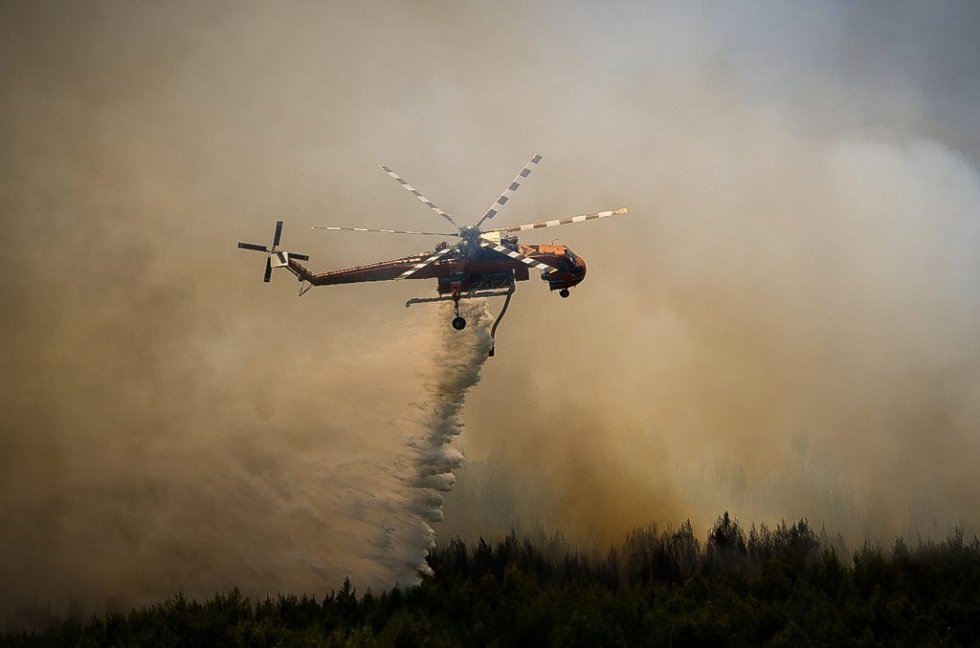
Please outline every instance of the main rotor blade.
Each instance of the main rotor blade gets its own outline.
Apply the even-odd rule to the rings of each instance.
[[[258,251],[267,253],[270,251],[267,247],[255,244],[239,242],[238,244],[238,248]]]
[[[527,178],[542,158],[542,156],[535,154],[528,163],[499,197],[476,224],[477,229],[485,220],[492,219],[520,186],[522,179]]]
[[[275,248],[280,244],[281,235],[283,227],[283,221],[277,221],[276,226],[273,244],[273,248]]]
[[[416,189],[391,169],[384,165],[380,165],[380,168],[399,183],[408,191],[414,195],[417,199],[458,228],[460,227],[452,218],[451,216],[439,208]]]
[[[352,227],[330,226],[311,226],[311,229],[316,230],[339,231],[368,232],[378,233],[397,234],[427,235],[436,236],[445,236],[460,237],[459,233],[444,233],[420,231],[413,231]]]
[[[272,271],[271,260],[270,256],[267,260],[263,281],[268,283],[271,279]]]
[[[303,261],[309,261],[310,259],[309,255],[302,254],[298,253],[289,252],[288,255],[289,259],[295,259]]]
[[[396,278],[396,280],[406,279],[418,271],[430,265],[444,255],[458,247],[458,243],[457,245],[444,248],[436,252],[428,258],[409,269]]]
[[[527,265],[539,270],[545,270],[549,272],[556,272],[555,268],[531,258],[523,255],[516,251],[498,244],[491,240],[481,237],[479,242],[482,247],[494,250],[494,251],[520,261]]]
[[[542,222],[533,224],[493,229],[485,232],[495,232],[502,233],[526,231],[530,230],[557,226],[566,224],[582,222],[589,220],[609,217],[614,215],[627,214],[629,209],[624,207],[619,209],[577,216],[556,220]]]

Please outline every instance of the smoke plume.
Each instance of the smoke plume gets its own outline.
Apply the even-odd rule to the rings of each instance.
[[[322,592],[344,581],[376,589],[414,580],[441,504],[440,536],[476,537],[539,528],[601,545],[652,521],[677,525],[689,516],[699,534],[725,509],[746,525],[801,517],[851,537],[939,536],[980,519],[980,434],[980,38],[980,7],[969,0],[922,2],[519,2],[151,2],[0,2],[0,412],[0,609],[76,600],[90,608],[157,600],[179,589],[200,597],[237,584],[249,593]],[[481,314],[458,336],[437,309],[401,307],[408,298],[435,295],[431,281],[408,281],[314,289],[300,299],[286,272],[263,284],[261,255],[236,249],[236,241],[269,244],[275,220],[285,220],[283,246],[312,256],[311,270],[322,271],[431,251],[434,240],[309,230],[309,224],[428,230],[446,224],[376,168],[387,163],[461,224],[473,224],[534,152],[544,159],[493,222],[503,227],[628,206],[629,216],[521,233],[522,244],[565,243],[588,263],[587,279],[562,301],[535,278],[521,283],[497,337],[497,352],[466,399],[466,432],[446,447],[433,422],[459,420],[450,398],[441,416],[423,409],[446,377],[467,384],[474,359],[437,359],[450,335],[479,356]]]

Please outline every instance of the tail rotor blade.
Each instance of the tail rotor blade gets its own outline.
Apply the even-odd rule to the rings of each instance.
[[[283,225],[283,221],[277,221],[274,236],[272,248],[261,245],[242,242],[238,242],[238,248],[248,250],[261,252],[267,255],[263,277],[263,281],[267,283],[271,281],[272,271],[277,267],[283,267],[288,266],[288,256],[298,259],[308,261],[310,256],[301,254],[294,254],[290,255],[286,252],[278,250],[278,246],[281,240]],[[277,256],[274,264],[273,260],[273,255]]]
[[[527,164],[481,218],[474,227],[478,227],[485,221],[493,218],[519,187],[523,179],[527,178],[543,157],[536,153]]]
[[[277,248],[280,242],[283,226],[283,221],[277,221],[276,226],[273,244],[273,248]]]

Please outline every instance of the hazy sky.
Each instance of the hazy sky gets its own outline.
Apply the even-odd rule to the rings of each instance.
[[[269,243],[276,219],[285,220],[284,244],[324,270],[430,250],[435,240],[310,231],[310,223],[433,230],[444,223],[377,169],[387,163],[462,223],[476,220],[534,152],[545,158],[494,223],[518,224],[628,206],[629,216],[525,234],[527,244],[561,240],[588,261],[589,278],[563,301],[534,279],[520,285],[490,360],[460,414],[465,427],[451,445],[468,457],[436,535],[500,533],[511,527],[557,529],[586,542],[610,543],[635,526],[693,521],[700,534],[725,509],[746,524],[800,518],[852,536],[943,535],[955,524],[976,528],[980,429],[980,9],[975,2],[169,2],[0,2],[0,207],[4,240],[0,351],[0,606],[6,612],[35,601],[108,603],[157,600],[180,588],[199,596],[239,583],[251,593],[330,590],[346,577],[376,588],[406,581],[419,548],[411,482],[413,455],[439,401],[437,386],[481,338],[478,326],[454,338],[444,309],[402,306],[407,298],[435,294],[431,281],[320,288],[297,300],[298,284],[285,272],[263,285],[261,255],[235,249],[237,240]]]

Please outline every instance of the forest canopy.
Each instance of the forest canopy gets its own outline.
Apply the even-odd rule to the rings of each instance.
[[[920,542],[912,546],[900,538],[888,550],[869,543],[845,558],[825,534],[817,534],[806,521],[745,529],[726,512],[719,517],[702,544],[689,523],[661,530],[654,525],[632,531],[621,544],[603,552],[574,550],[560,535],[532,540],[512,533],[496,542],[481,540],[472,546],[457,538],[435,548],[428,559],[435,573],[413,588],[358,593],[349,581],[324,596],[283,594],[252,601],[235,588],[200,603],[179,593],[164,602],[127,612],[112,611],[86,619],[77,614],[7,631],[0,639],[4,646],[107,645],[223,646],[303,645],[328,646],[637,646],[975,645],[980,639],[980,540],[966,541],[959,530],[942,542]]]

